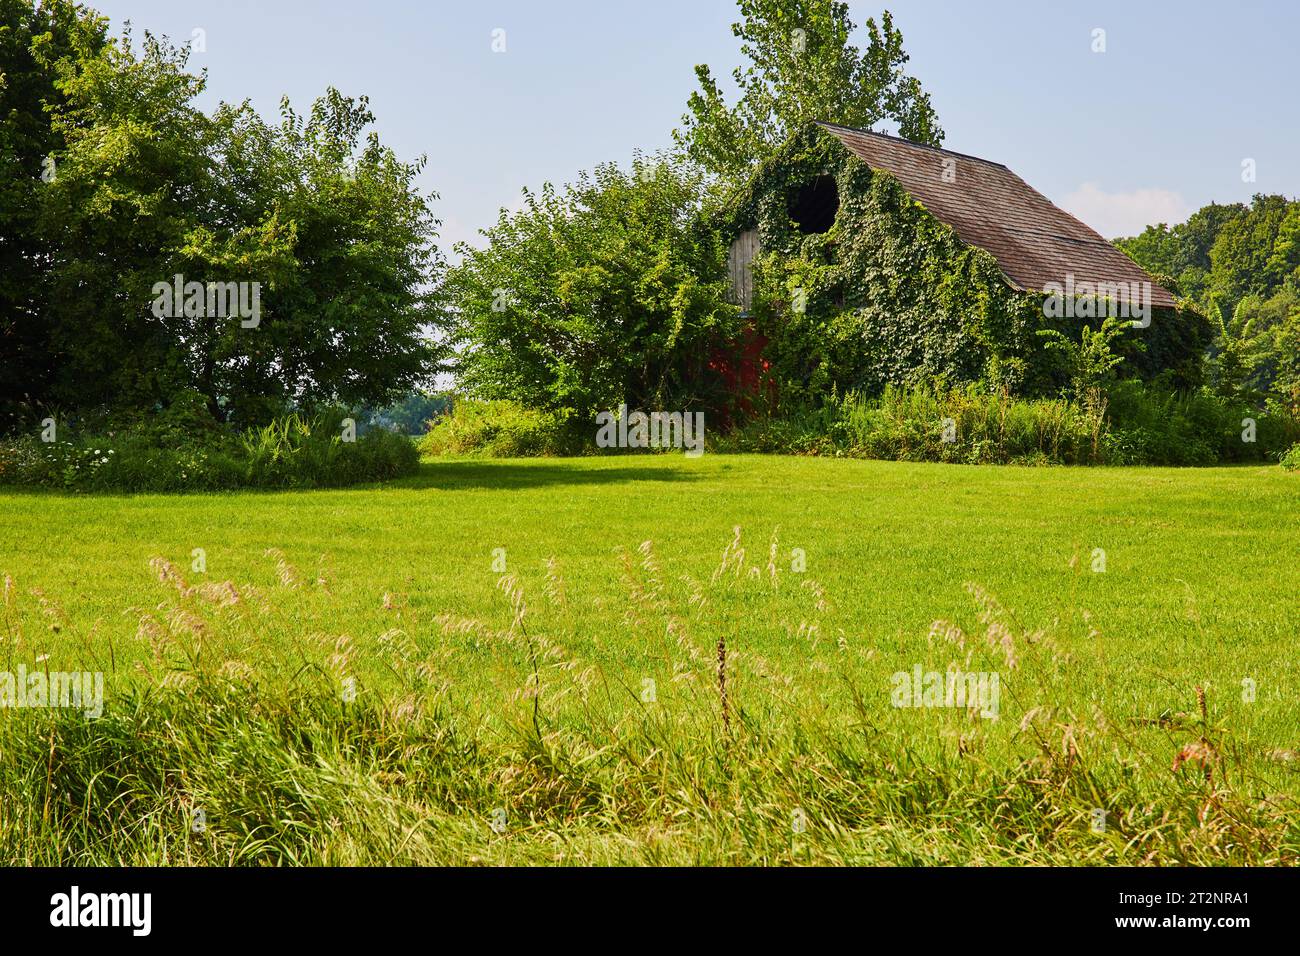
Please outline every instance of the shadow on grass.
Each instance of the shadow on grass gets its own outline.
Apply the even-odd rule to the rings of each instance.
[[[422,462],[418,475],[392,482],[392,486],[415,489],[455,490],[468,488],[523,489],[564,485],[603,485],[636,482],[690,482],[700,480],[700,475],[693,471],[683,469],[669,461],[660,462],[646,455],[637,464],[593,467],[594,458],[559,459],[553,462],[546,460],[458,460]]]
[[[454,490],[477,488],[520,490],[568,485],[607,485],[637,482],[692,482],[701,480],[702,475],[675,466],[670,459],[646,455],[636,465],[593,466],[598,458],[544,459],[503,459],[423,461],[415,475],[378,482],[362,482],[351,485],[308,488],[276,488],[254,487],[227,489],[140,491],[109,489],[90,491],[0,484],[0,495],[78,500],[95,499],[128,499],[142,497],[208,497],[296,495],[319,493],[367,492],[380,488]]]

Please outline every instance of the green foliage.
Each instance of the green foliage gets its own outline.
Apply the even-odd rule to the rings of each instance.
[[[1053,395],[1079,370],[1065,367],[1035,333],[1048,328],[1079,342],[1100,332],[1096,320],[1046,317],[1042,295],[1016,291],[1009,285],[992,255],[962,242],[953,230],[928,212],[891,175],[873,171],[823,130],[813,125],[800,130],[781,152],[762,165],[731,211],[730,232],[756,227],[763,252],[755,258],[753,322],[770,343],[767,349],[780,395],[813,402],[833,393],[880,394],[886,385],[911,387],[937,379],[956,385],[975,382],[1025,395]],[[1119,374],[1148,378],[1163,373],[1182,388],[1200,385],[1201,357],[1210,337],[1208,322],[1196,313],[1155,309],[1150,326],[1115,345],[1124,362]],[[800,189],[822,177],[833,177],[840,198],[836,220],[827,233],[805,235],[791,219],[791,202]],[[1117,335],[1114,325],[1102,339],[1108,343]]]
[[[1290,471],[1300,471],[1300,442],[1291,447],[1281,459],[1280,463],[1283,469]]]
[[[1217,366],[1226,382],[1239,382],[1238,392],[1244,396],[1272,396],[1294,409],[1300,410],[1300,286],[1285,286],[1267,298],[1254,294],[1248,295],[1239,302],[1221,336]]]
[[[1246,461],[1274,461],[1300,434],[1300,420],[1284,413],[1262,414],[1246,403],[1223,399],[1209,392],[1175,393],[1133,381],[1113,382],[1104,394],[1095,388],[1081,399],[1023,398],[973,385],[960,388],[924,385],[904,389],[889,384],[876,398],[856,393],[820,405],[786,406],[779,416],[757,418],[710,445],[714,450],[978,464],[1157,465],[1202,465]],[[1243,427],[1247,418],[1256,422],[1254,441],[1243,441]]]
[[[1192,299],[1208,315],[1233,315],[1242,300],[1252,295],[1266,300],[1284,287],[1296,288],[1300,283],[1300,201],[1290,201],[1280,195],[1256,195],[1249,206],[1241,204],[1222,205],[1211,203],[1192,215],[1187,222],[1171,227],[1164,224],[1150,226],[1137,237],[1117,240],[1117,245],[1146,269],[1169,277],[1179,293]]]
[[[928,461],[976,464],[1088,464],[1100,461],[1099,437],[1104,427],[1100,412],[1063,399],[1021,399],[1004,392],[988,392],[974,385],[962,388],[920,386],[908,389],[888,385],[878,398],[852,393],[835,402],[777,419],[755,420],[718,442],[719,450],[796,453],[905,461]]]
[[[1300,434],[1300,420],[1282,410],[1267,413],[1256,410],[1250,403],[1217,395],[1207,390],[1192,392],[1166,391],[1132,382],[1120,382],[1108,389],[1106,450],[1104,459],[1110,464],[1198,466],[1234,462],[1275,460]],[[1243,436],[1248,419],[1255,422],[1254,441],[1246,441]]]
[[[494,457],[523,457],[570,454],[583,450],[584,440],[572,422],[562,414],[530,408],[509,400],[482,401],[465,399],[455,402],[451,411],[436,422],[420,443],[421,453],[433,457],[471,455]],[[592,440],[589,432],[586,443]]]
[[[350,441],[344,439],[343,414],[334,410],[311,416],[297,414],[286,416],[263,426],[247,430],[240,437],[246,480],[249,486],[271,488],[340,486],[370,481],[389,480],[413,473],[418,463],[418,452],[412,440],[382,428],[370,430]]]
[[[1129,321],[1108,316],[1097,330],[1084,326],[1077,344],[1057,329],[1044,329],[1037,333],[1044,338],[1045,347],[1059,353],[1065,361],[1074,395],[1079,400],[1106,389],[1114,381],[1116,370],[1124,361],[1123,356],[1116,352],[1114,346],[1130,325]]]
[[[1230,314],[1247,295],[1267,296],[1288,282],[1294,288],[1300,277],[1300,202],[1289,202],[1283,197],[1258,195],[1246,213],[1223,222],[1210,252],[1212,268],[1208,294]]]
[[[1300,203],[1278,195],[1256,195],[1250,206],[1210,204],[1191,216],[1187,222],[1170,228],[1164,224],[1149,227],[1139,236],[1118,241],[1118,245],[1146,269],[1172,277],[1171,284],[1211,319],[1216,336],[1210,348],[1210,381],[1220,394],[1260,405],[1271,399],[1300,410],[1300,276]]]
[[[725,245],[702,214],[700,173],[661,157],[655,162],[638,157],[629,173],[607,163],[560,192],[547,184],[538,195],[526,191],[524,208],[512,214],[502,210],[496,225],[485,231],[486,248],[460,247],[463,263],[449,273],[446,285],[455,316],[450,338],[459,348],[460,386],[476,398],[511,400],[582,420],[625,402],[633,407],[678,408],[716,392],[707,367],[710,346],[734,334],[738,309],[726,303]]]
[[[193,405],[182,404],[181,408],[116,432],[99,435],[82,434],[48,443],[31,436],[0,440],[0,484],[27,485],[82,491],[170,492],[230,490],[240,488],[296,488],[331,487],[393,479],[415,471],[419,453],[410,439],[379,428],[346,442],[341,414],[338,410],[310,416],[295,413],[238,433],[196,423]]]
[[[1185,223],[1169,226],[1163,223],[1148,226],[1138,237],[1116,239],[1115,244],[1149,272],[1166,280],[1166,287],[1177,294],[1188,297],[1202,306],[1211,282],[1211,250],[1224,225],[1244,215],[1247,207],[1239,203],[1227,205],[1212,203],[1191,215]]]
[[[866,20],[867,46],[864,52],[848,41],[856,26],[849,16],[849,4],[833,0],[738,0],[742,20],[731,27],[749,64],[732,73],[740,94],[736,105],[730,106],[707,64],[695,67],[700,89],[691,95],[682,128],[673,135],[693,160],[728,183],[741,183],[759,161],[772,154],[796,129],[812,121],[826,121],[865,129],[883,120],[894,120],[902,137],[938,146],[944,137],[930,103],[918,80],[903,71],[908,59],[890,13],[885,10],[878,25],[874,19]]]
[[[27,87],[44,85],[47,129],[20,159],[24,185],[0,193],[0,217],[21,216],[42,272],[30,285],[34,298],[14,303],[15,291],[0,288],[5,326],[22,346],[21,382],[2,381],[9,430],[50,404],[77,410],[150,411],[188,388],[203,394],[211,417],[241,425],[264,423],[289,406],[389,402],[428,377],[437,358],[423,331],[437,310],[426,289],[441,273],[429,200],[412,185],[424,161],[403,164],[366,129],[374,122],[365,99],[351,100],[330,89],[303,118],[283,101],[279,126],[267,125],[247,103],[204,112],[196,105],[206,82],[187,68],[188,51],[147,34],[137,50],[128,31],[118,42],[104,43],[102,23],[89,18],[56,28],[54,40],[33,35],[29,41]],[[235,317],[155,313],[156,286],[179,276],[192,283],[239,283],[260,288],[260,315],[248,326]],[[35,147],[52,149],[56,173],[42,182]],[[55,4],[56,19],[71,17],[69,4]],[[28,16],[35,31],[44,13]],[[28,33],[10,31],[6,45]],[[23,50],[10,51],[22,67]]]
[[[83,62],[98,55],[106,43],[107,21],[69,0],[50,0],[38,6],[29,0],[0,0],[0,341],[3,345],[3,359],[0,363],[0,434],[28,418],[30,405],[48,403],[58,361],[51,338],[55,323],[48,304],[54,252],[38,228],[41,200],[47,188],[47,179],[58,174],[58,159],[65,144],[61,133],[51,125],[51,116],[66,108],[68,102],[52,64],[64,62],[65,75],[73,75]]]

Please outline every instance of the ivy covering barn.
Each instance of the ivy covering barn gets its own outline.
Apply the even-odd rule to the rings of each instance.
[[[749,321],[749,337],[737,346],[740,368],[727,369],[733,380],[753,382],[759,369],[769,394],[821,396],[849,391],[876,394],[889,385],[906,387],[936,382],[975,383],[1021,395],[1052,395],[1068,382],[1069,369],[1051,343],[1079,341],[1084,329],[1098,330],[1111,318],[1116,355],[1128,375],[1182,389],[1200,384],[1202,357],[1211,337],[1209,323],[1198,312],[1182,309],[1170,292],[1096,232],[1049,201],[1004,165],[893,136],[826,123],[807,123],[759,167],[727,206],[724,231],[730,241],[728,267],[732,295]]]

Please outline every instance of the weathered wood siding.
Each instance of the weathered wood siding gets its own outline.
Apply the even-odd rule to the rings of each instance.
[[[759,250],[759,244],[757,230],[747,230],[739,235],[731,244],[728,259],[728,270],[733,300],[741,306],[744,311],[748,312],[752,306],[753,284],[751,265],[753,258]]]

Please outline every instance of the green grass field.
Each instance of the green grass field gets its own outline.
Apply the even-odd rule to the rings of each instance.
[[[67,708],[0,712],[0,861],[26,863],[1207,863],[1300,862],[1300,479],[1275,467],[1200,469],[1033,469],[709,455],[426,463],[417,477],[382,487],[296,493],[95,497],[0,490],[0,571],[5,578],[3,669],[104,671],[106,708],[97,721]],[[996,720],[964,707],[893,707],[894,674],[915,669],[997,673],[1001,693]]]

